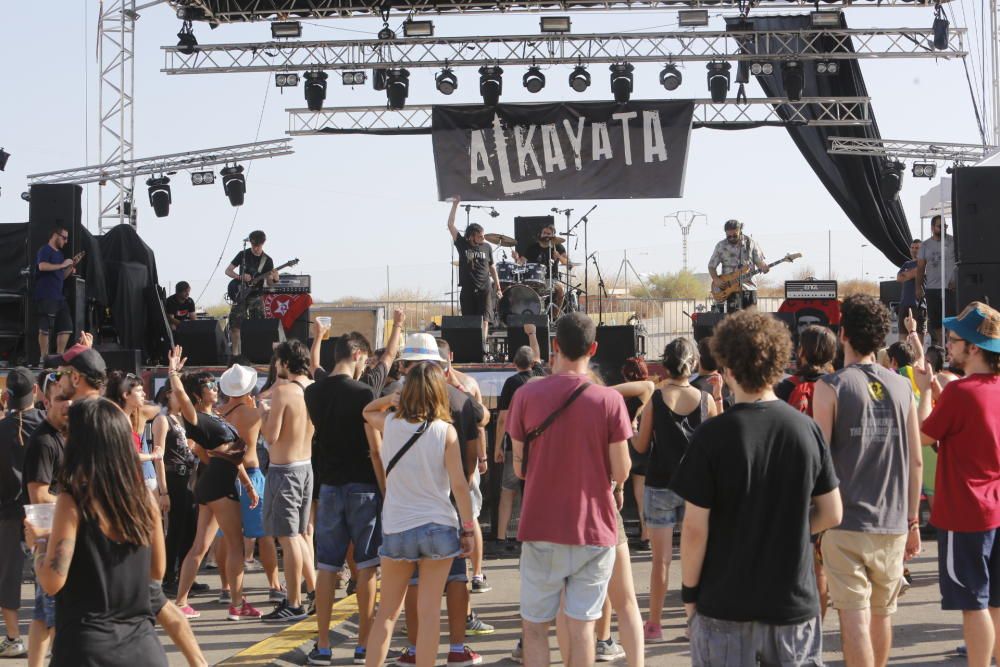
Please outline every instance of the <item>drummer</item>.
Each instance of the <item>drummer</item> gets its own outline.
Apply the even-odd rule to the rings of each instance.
[[[567,250],[556,236],[556,230],[554,224],[548,224],[541,229],[535,242],[526,248],[523,256],[515,250],[512,255],[518,264],[535,263],[544,267],[547,282],[551,276],[553,295],[553,301],[560,313],[563,305],[565,290],[559,279],[559,265],[569,265]]]

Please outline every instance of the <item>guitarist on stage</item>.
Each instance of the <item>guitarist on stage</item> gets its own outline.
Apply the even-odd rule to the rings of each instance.
[[[766,262],[764,254],[757,242],[742,232],[743,224],[737,220],[731,219],[724,224],[726,239],[717,244],[709,261],[708,270],[712,279],[713,288],[719,287],[723,281],[717,270],[721,263],[723,276],[744,269],[752,270],[754,266],[762,273],[767,273],[770,269]],[[752,276],[747,276],[741,280],[741,290],[737,290],[727,298],[724,307],[724,312],[732,312],[757,305],[757,287]]]
[[[249,235],[250,249],[242,251],[235,256],[225,272],[228,277],[241,281],[245,284],[251,283],[260,276],[267,276],[260,287],[247,291],[243,297],[234,300],[229,317],[229,324],[232,346],[233,357],[241,355],[241,324],[247,318],[256,319],[263,318],[263,309],[260,289],[265,285],[280,279],[274,268],[274,263],[271,257],[264,253],[263,247],[266,241],[266,234],[258,229]]]

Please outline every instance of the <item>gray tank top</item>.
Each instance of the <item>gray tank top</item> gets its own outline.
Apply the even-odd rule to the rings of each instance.
[[[907,531],[907,497],[909,466],[906,424],[913,398],[909,380],[877,364],[854,364],[821,379],[832,387],[837,397],[836,415],[830,445],[830,450],[840,487],[844,510],[843,520],[838,529],[883,534],[901,534]]]

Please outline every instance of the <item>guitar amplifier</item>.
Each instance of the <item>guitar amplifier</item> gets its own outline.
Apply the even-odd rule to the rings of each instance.
[[[263,290],[265,293],[280,294],[311,294],[311,275],[303,275],[281,274],[278,281],[270,285]]]
[[[818,280],[785,281],[785,299],[837,299],[838,295],[838,289],[837,282],[829,280],[824,281]]]

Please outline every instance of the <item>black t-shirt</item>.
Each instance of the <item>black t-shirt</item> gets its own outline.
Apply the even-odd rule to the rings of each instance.
[[[27,445],[31,435],[44,420],[44,413],[35,408],[22,413],[10,412],[7,417],[0,422],[0,519],[17,519],[23,516],[21,506],[27,502],[22,479]]]
[[[165,310],[167,314],[172,316],[178,320],[193,319],[195,315],[195,305],[194,300],[189,297],[186,299],[180,299],[178,295],[174,294],[169,297],[165,300]]]
[[[797,385],[789,378],[785,378],[775,386],[774,391],[777,397],[783,401],[788,402],[791,395]],[[798,376],[805,382],[815,382],[826,374],[824,373],[805,375]]]
[[[231,265],[237,267],[237,271],[256,277],[262,274],[268,273],[274,269],[274,264],[272,259],[265,252],[259,257],[253,254],[252,250],[248,249],[239,252],[231,261]]]
[[[520,371],[513,375],[507,378],[502,388],[500,396],[497,405],[499,411],[509,410],[514,394],[517,390],[526,384],[531,378],[535,376],[532,370]]]
[[[28,491],[28,483],[48,484],[50,488],[49,492],[55,496],[59,491],[56,476],[62,463],[65,447],[65,441],[62,435],[47,421],[43,421],[33,432],[26,445],[23,472],[23,489],[25,501],[30,503],[30,495]]]
[[[817,423],[779,400],[755,403],[739,403],[725,413],[705,422],[697,429],[670,487],[692,504],[710,509],[708,542],[699,586],[697,611],[707,617],[740,622],[754,621],[771,624],[795,624],[819,615],[809,523],[811,497],[828,493],[839,486],[829,452]]]
[[[455,237],[454,245],[458,251],[459,271],[459,285],[474,288],[480,290],[487,290],[490,286],[490,268],[493,264],[492,248],[486,243],[476,245],[466,240],[462,235]]]
[[[385,364],[381,362],[367,368],[362,373],[360,379],[361,382],[371,387],[377,396],[387,395],[389,392],[385,384],[388,377],[389,367]],[[313,380],[318,381],[330,377],[330,372],[318,366],[313,375]]]
[[[341,486],[350,483],[377,484],[362,414],[364,407],[374,399],[376,395],[371,386],[344,375],[332,375],[316,382],[305,389],[305,401],[309,415],[315,427],[314,448],[314,467],[320,484]]]
[[[192,424],[185,419],[183,420],[186,436],[206,450],[213,450],[224,444],[234,442],[240,437],[234,427],[220,417],[210,414],[199,412],[197,416],[197,424]]]
[[[459,389],[449,384],[447,387],[449,398],[452,421],[458,436],[463,465],[467,476],[472,474],[473,470],[465,465],[468,446],[477,446],[469,443],[478,439],[479,435],[479,424],[484,416],[483,406],[470,396]]]
[[[541,264],[544,266],[558,269],[558,260],[553,252],[551,264],[549,264],[549,248],[543,247],[540,243],[536,242],[526,248],[523,256],[527,262]],[[566,255],[566,249],[564,245],[557,243],[554,247],[554,251],[561,255]]]

